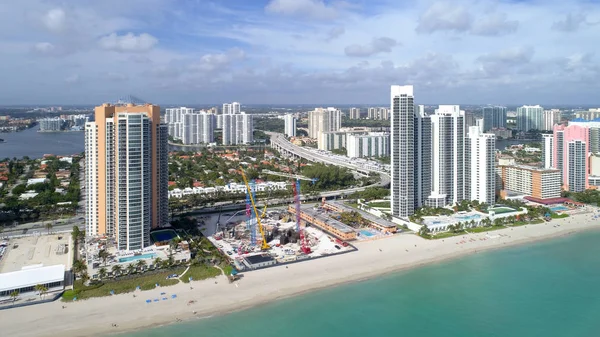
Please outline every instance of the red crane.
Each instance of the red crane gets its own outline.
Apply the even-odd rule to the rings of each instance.
[[[301,217],[300,196],[300,181],[298,178],[293,186],[294,198],[296,214],[296,228],[300,236],[301,251],[306,254],[310,254],[311,250],[309,244],[308,239],[305,235],[304,230],[300,228]]]

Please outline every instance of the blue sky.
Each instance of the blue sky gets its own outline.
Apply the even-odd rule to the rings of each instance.
[[[600,2],[587,0],[539,0],[523,1],[463,0],[457,1],[343,0],[127,0],[79,1],[21,0],[0,3],[0,105],[19,104],[99,104],[129,93],[162,104],[216,104],[233,100],[245,103],[340,103],[351,104],[388,102],[390,84],[414,84],[417,101],[425,103],[466,104],[599,104]]]

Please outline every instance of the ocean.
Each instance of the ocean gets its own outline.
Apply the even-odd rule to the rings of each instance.
[[[600,336],[600,295],[598,289],[600,282],[600,232],[588,232],[552,240],[480,253],[453,260],[392,274],[366,281],[338,286],[282,300],[239,312],[125,334],[126,337],[179,336],[233,337],[316,337],[383,336],[479,337],[486,336],[510,337],[553,336],[559,337]]]

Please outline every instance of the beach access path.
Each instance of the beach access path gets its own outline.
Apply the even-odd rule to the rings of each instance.
[[[471,234],[437,240],[426,240],[414,235],[399,235],[379,240],[355,243],[359,251],[311,261],[269,268],[245,273],[240,281],[230,284],[225,276],[146,291],[135,291],[135,298],[132,293],[68,303],[61,301],[5,310],[0,313],[0,327],[3,336],[27,337],[32,336],[96,336],[141,329],[211,316],[251,307],[278,299],[325,287],[369,278],[399,270],[442,261],[477,252],[567,235],[586,230],[600,227],[600,221],[592,219],[592,213],[574,215],[568,218],[554,220],[548,223],[514,227],[483,233]]]

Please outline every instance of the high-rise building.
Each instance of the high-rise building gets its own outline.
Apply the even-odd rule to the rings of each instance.
[[[432,189],[427,201],[428,206],[433,207],[443,207],[449,204],[454,204],[464,199],[464,168],[465,160],[464,113],[458,105],[440,105],[439,107],[431,117],[432,148],[431,152],[432,174]]]
[[[346,148],[347,137],[349,133],[345,131],[334,131],[330,132],[322,132],[320,137],[318,141],[318,150],[330,151],[335,149],[339,149]]]
[[[465,128],[467,129],[471,126],[475,126],[477,125],[476,121],[477,121],[476,115],[471,112],[466,112],[465,115]]]
[[[495,202],[495,177],[496,173],[495,166],[495,134],[481,133],[477,126],[473,126],[468,129],[467,137],[465,140],[465,179],[464,183],[465,189],[465,200],[475,200],[492,206]]]
[[[168,126],[160,123],[160,107],[155,105],[118,105],[104,104],[95,108],[95,121],[86,123],[85,141],[86,163],[85,177],[87,189],[86,212],[86,234],[91,236],[107,235],[116,239],[118,250],[138,250],[150,245],[149,229],[165,225],[168,219]]]
[[[191,108],[179,108],[177,109],[166,109],[165,121],[168,125],[169,135],[177,140],[181,140],[183,144],[187,145],[191,144],[210,143],[214,142],[215,115],[207,112],[203,110],[195,113]]]
[[[183,115],[189,113],[193,113],[193,108],[182,107],[178,108],[167,108],[164,121],[168,126],[168,135],[175,139],[181,139],[183,136]]]
[[[419,105],[415,107],[414,127],[414,174],[415,180],[414,195],[414,208],[422,207],[425,203],[431,191],[431,160],[432,140],[431,127],[432,129],[431,117],[425,114],[425,110],[423,105]]]
[[[586,120],[579,118],[569,121],[568,126],[577,125],[588,128],[589,130],[590,148],[590,152],[596,155],[600,153],[600,120]]]
[[[382,133],[372,132],[374,133],[362,134],[348,134],[346,142],[347,156],[351,158],[374,157],[388,157],[390,153],[390,148],[389,143],[390,135],[387,133]]]
[[[545,110],[543,113],[543,118],[544,122],[542,130],[547,131],[552,131],[555,124],[556,124],[560,123],[561,115],[561,113],[559,109],[553,109],[549,110]]]
[[[352,119],[360,119],[361,117],[361,113],[360,108],[353,107],[349,109],[349,118]]]
[[[42,118],[37,120],[40,126],[39,131],[44,132],[51,132],[60,131],[62,130],[64,125],[65,125],[65,121],[62,119],[58,117],[50,117],[46,118]]]
[[[321,138],[321,133],[326,132],[338,131],[341,127],[341,111],[337,109],[332,107],[326,108],[317,108],[314,110],[309,112],[308,124],[309,132],[309,137],[314,138],[318,140]]]
[[[391,97],[390,101],[391,113],[391,208],[393,216],[403,217],[407,217],[413,214],[417,203],[415,193],[417,182],[415,178],[415,110],[413,89],[412,85],[399,86],[394,84],[391,88]]]
[[[489,106],[482,108],[482,112],[484,121],[483,131],[486,132],[493,128],[506,128],[507,112],[507,108],[502,106]]]
[[[542,161],[543,167],[547,169],[555,167],[554,156],[554,134],[543,134],[542,151]]]
[[[285,135],[288,137],[296,137],[296,133],[297,125],[296,127],[297,122],[296,117],[292,114],[286,114],[284,117],[284,127]]]
[[[538,199],[546,199],[559,198],[561,195],[560,171],[556,169],[545,169],[530,166],[518,165],[499,165],[498,168],[500,179],[500,197],[507,197],[509,191],[526,195]]]
[[[238,102],[228,103],[223,104],[222,131],[222,145],[230,145],[249,144],[254,141],[253,136],[253,116],[240,110],[241,105]]]
[[[538,105],[532,106],[528,106],[526,105],[521,107],[517,108],[517,130],[526,132],[532,130],[543,130],[544,126],[544,108]]]
[[[575,113],[575,117],[579,119],[592,120],[599,119],[600,117],[600,108],[593,108],[595,109],[590,109],[586,111],[578,111]]]
[[[561,125],[554,125],[554,160],[555,166],[561,173],[563,189],[573,192],[580,192],[590,187],[588,179],[589,173],[589,165],[588,156],[590,152],[589,128],[578,125],[571,125],[567,126]]]
[[[384,107],[371,107],[367,109],[367,115],[368,119],[379,120],[389,120],[390,118],[390,111],[388,108]]]

